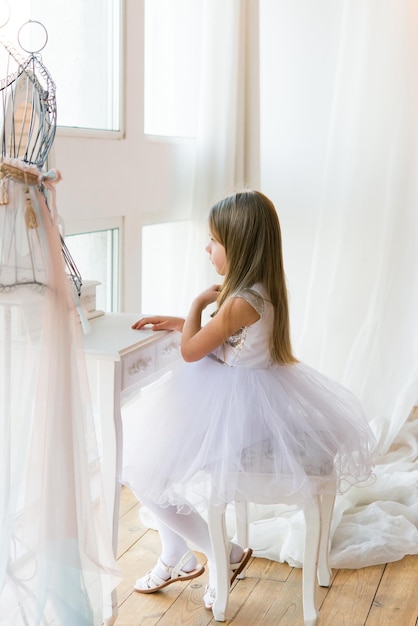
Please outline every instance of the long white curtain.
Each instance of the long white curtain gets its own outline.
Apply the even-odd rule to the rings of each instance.
[[[324,175],[319,221],[304,333],[300,347],[301,353],[320,368],[343,381],[360,396],[369,416],[380,419],[378,429],[380,449],[385,452],[402,426],[418,396],[418,334],[415,330],[418,317],[418,267],[416,249],[416,235],[418,231],[418,189],[416,173],[418,162],[418,95],[416,79],[418,68],[418,5],[412,0],[384,3],[373,0],[349,1],[344,6],[338,66]]]
[[[413,0],[381,3],[377,0],[350,0],[340,3],[341,14],[336,69],[318,218],[302,336],[295,349],[300,358],[349,387],[361,399],[377,438],[375,480],[367,486],[355,488],[337,499],[333,524],[332,565],[336,567],[358,567],[397,560],[408,554],[418,554],[418,415],[411,412],[418,399],[418,265],[416,252],[418,227],[417,147],[418,131],[418,4]],[[302,561],[302,517],[279,507],[276,511],[255,509],[252,540],[259,554],[298,564]],[[298,171],[301,181],[309,173]]]
[[[191,214],[192,232],[188,253],[188,274],[184,289],[186,308],[194,296],[213,282],[219,282],[220,278],[213,271],[204,248],[208,240],[207,217],[210,206],[222,197],[243,186],[257,187],[259,178],[258,159],[258,0],[203,0],[201,53],[202,63],[201,69],[193,201]]]

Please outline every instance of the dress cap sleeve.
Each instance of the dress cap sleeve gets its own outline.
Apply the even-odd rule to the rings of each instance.
[[[255,290],[251,288],[247,288],[234,294],[234,297],[238,297],[242,298],[248,302],[256,311],[261,317],[263,315],[265,308],[265,303],[263,297]]]

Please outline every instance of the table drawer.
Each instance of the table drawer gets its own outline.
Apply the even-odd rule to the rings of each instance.
[[[167,368],[168,366],[181,358],[180,350],[181,334],[174,332],[156,345],[156,352],[157,366],[159,370]]]
[[[123,391],[137,384],[157,371],[156,346],[153,345],[149,347],[125,356],[122,360],[122,371],[121,390]]]

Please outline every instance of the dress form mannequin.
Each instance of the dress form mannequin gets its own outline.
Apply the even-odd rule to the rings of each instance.
[[[73,287],[82,287],[75,272],[66,272],[55,204],[54,184],[60,180],[60,173],[46,168],[56,129],[55,85],[36,49],[25,60],[7,43],[1,42],[7,56],[7,76],[0,83],[0,428],[0,518],[2,522],[0,537],[0,624],[22,626],[29,624],[103,624],[103,583],[107,594],[114,584],[111,579],[116,572],[110,537],[102,507],[99,457],[88,389]]]

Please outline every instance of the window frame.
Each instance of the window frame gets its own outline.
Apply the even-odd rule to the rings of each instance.
[[[91,138],[98,139],[110,139],[119,140],[124,138],[126,133],[125,106],[125,72],[126,28],[126,0],[115,0],[114,11],[118,18],[118,27],[114,27],[114,34],[116,33],[118,40],[119,54],[118,63],[119,67],[118,80],[116,85],[119,104],[117,113],[119,121],[119,129],[115,130],[73,126],[64,126],[57,124],[56,131],[56,136],[61,137]]]
[[[64,223],[62,236],[64,238],[76,235],[88,234],[100,231],[119,230],[117,256],[116,260],[117,266],[112,268],[111,285],[112,312],[117,312],[121,310],[123,281],[123,256],[124,234],[124,218],[122,216],[110,218],[105,217],[101,218],[91,218],[80,220],[72,220]],[[88,279],[82,275],[82,280],[94,280],[93,276]],[[76,265],[77,265],[77,259],[73,258]],[[113,283],[116,279],[116,285]]]

